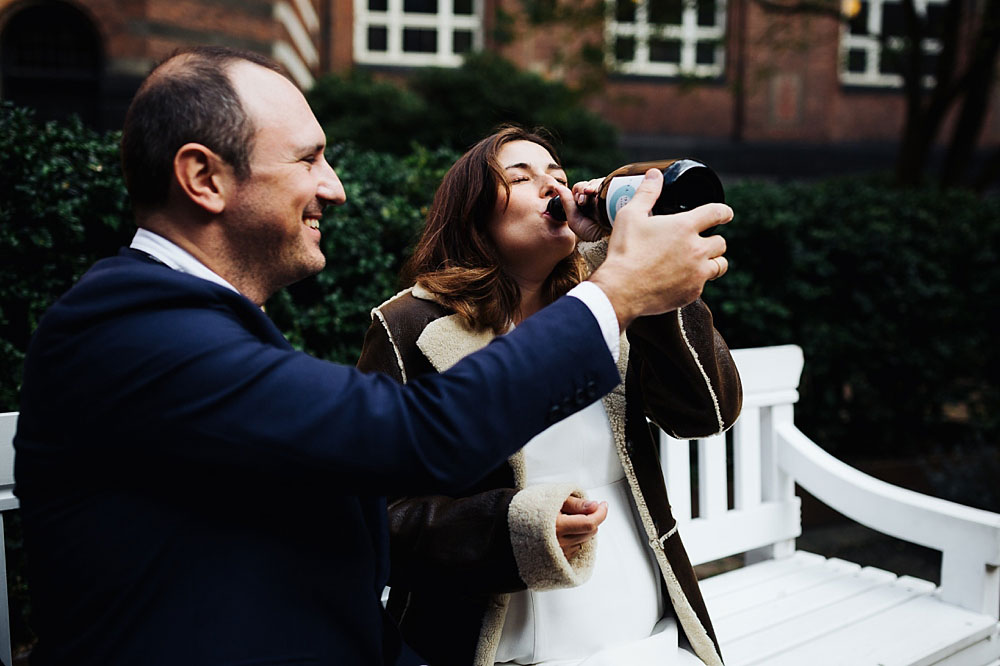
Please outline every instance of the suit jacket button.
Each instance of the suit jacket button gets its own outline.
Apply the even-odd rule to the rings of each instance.
[[[562,414],[562,409],[557,405],[553,405],[550,409],[548,413],[548,419],[549,423],[553,423],[559,420]]]
[[[583,388],[578,388],[575,394],[575,400],[577,405],[581,407],[588,404],[587,395]]]

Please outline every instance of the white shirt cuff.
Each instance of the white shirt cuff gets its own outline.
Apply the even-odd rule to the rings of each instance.
[[[591,311],[599,325],[609,350],[615,362],[619,361],[620,349],[620,333],[617,316],[609,299],[600,287],[591,281],[583,281],[572,288],[567,294],[581,300]]]

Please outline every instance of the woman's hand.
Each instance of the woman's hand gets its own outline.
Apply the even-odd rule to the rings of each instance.
[[[607,231],[600,227],[595,220],[583,214],[580,208],[586,202],[588,197],[594,197],[604,179],[595,179],[587,181],[582,181],[575,183],[572,190],[559,185],[557,187],[570,228],[578,237],[585,241],[597,241],[607,235]]]
[[[556,519],[556,535],[560,546],[568,559],[579,551],[582,545],[594,537],[597,533],[599,525],[606,519],[608,511],[607,503],[586,500],[571,495],[564,503],[560,513]]]

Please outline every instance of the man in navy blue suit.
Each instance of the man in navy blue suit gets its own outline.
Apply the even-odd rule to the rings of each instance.
[[[36,333],[27,356],[16,445],[17,493],[21,502],[37,643],[31,663],[84,665],[311,664],[376,665],[397,663],[403,646],[379,602],[388,569],[384,495],[456,491],[469,485],[550,424],[598,398],[620,382],[614,363],[619,330],[639,315],[668,311],[696,299],[706,280],[725,272],[725,241],[698,232],[730,219],[730,209],[718,204],[667,219],[648,215],[660,188],[659,172],[651,173],[616,223],[607,260],[591,280],[447,372],[401,386],[392,380],[319,360],[292,349],[260,308],[278,289],[324,268],[319,225],[324,206],[345,201],[343,186],[324,158],[325,137],[301,93],[267,59],[214,47],[178,53],[154,70],[138,92],[127,116],[122,143],[124,169],[139,228],[131,247],[98,263],[47,312]],[[580,223],[569,189],[558,187],[572,218]]]

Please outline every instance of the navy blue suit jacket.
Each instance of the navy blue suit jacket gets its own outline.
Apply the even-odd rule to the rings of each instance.
[[[35,628],[40,638],[31,663],[84,665],[311,664],[393,664],[400,648],[398,634],[379,603],[388,568],[384,495],[456,492],[486,473],[546,426],[613,388],[620,379],[593,316],[578,299],[564,298],[447,372],[401,386],[385,377],[322,361],[293,350],[263,312],[242,296],[210,282],[169,269],[130,249],[98,263],[44,316],[28,351],[16,439],[16,492],[21,502]]]

